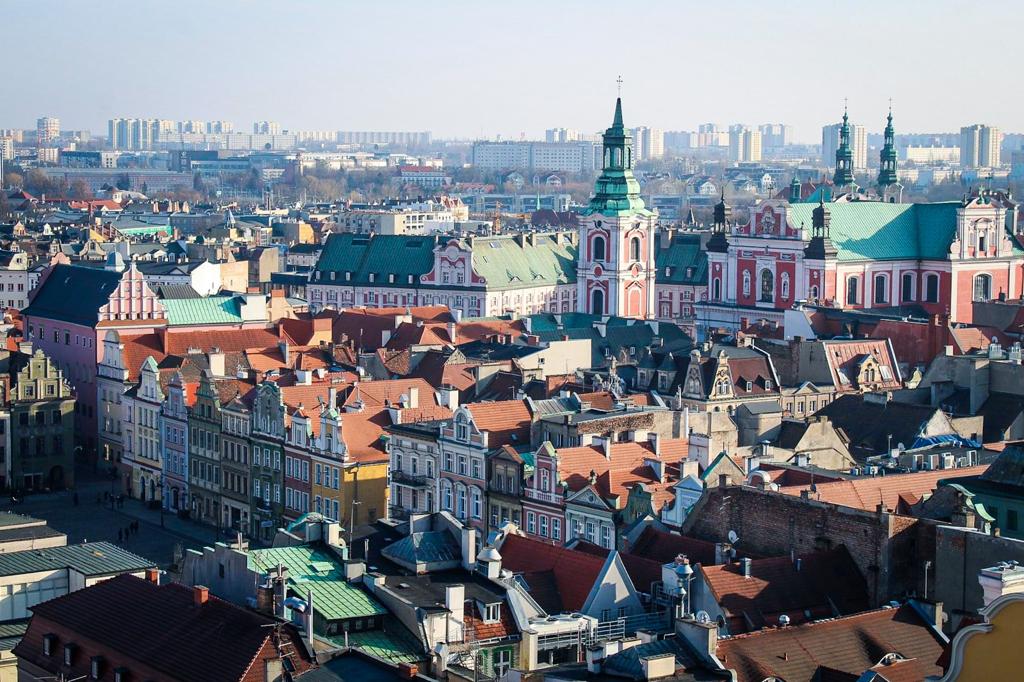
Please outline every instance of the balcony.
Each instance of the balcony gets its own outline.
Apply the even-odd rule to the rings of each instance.
[[[412,488],[426,488],[430,486],[430,480],[427,476],[410,474],[401,470],[391,471],[391,477],[392,483]]]

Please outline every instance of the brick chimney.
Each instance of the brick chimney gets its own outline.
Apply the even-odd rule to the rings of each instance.
[[[203,604],[207,603],[209,596],[209,589],[204,586],[197,585],[193,587],[193,602],[196,607],[202,606]]]
[[[155,568],[146,569],[145,577],[148,582],[159,585],[159,569]]]

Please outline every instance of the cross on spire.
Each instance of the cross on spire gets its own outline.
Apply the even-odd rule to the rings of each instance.
[[[620,74],[616,79],[618,95],[619,96],[621,97],[621,91],[623,80]]]
[[[888,100],[889,110],[890,115],[892,111],[892,101],[893,101],[891,97],[889,97]]]

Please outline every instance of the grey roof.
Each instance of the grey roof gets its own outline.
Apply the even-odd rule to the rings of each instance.
[[[69,568],[87,576],[98,576],[129,572],[143,571],[147,568],[155,567],[157,563],[131,553],[109,542],[94,542],[74,545],[0,554],[0,576],[6,576],[63,569]]]
[[[675,667],[690,670],[700,667],[696,658],[687,647],[684,642],[675,637],[670,637],[665,639],[648,642],[625,650],[608,657],[604,662],[603,667],[605,671],[638,680],[646,679],[643,667],[642,660],[671,654],[675,655]]]
[[[385,548],[382,552],[386,558],[399,562],[408,563],[432,563],[456,560],[461,558],[461,551],[447,531],[426,531],[411,534]]]
[[[38,289],[31,303],[23,312],[23,317],[37,317],[66,322],[92,327],[97,323],[99,309],[108,303],[110,296],[120,282],[123,273],[94,268],[65,265],[56,265]]]
[[[19,514],[12,512],[0,512],[0,529],[4,529],[13,526],[20,526],[45,524],[44,520]]]
[[[162,299],[184,299],[203,298],[190,284],[172,284],[170,285],[160,285],[156,287],[158,296]]]
[[[0,651],[9,651],[14,648],[24,635],[27,630],[29,619],[19,619],[21,620],[9,621],[0,623]]]

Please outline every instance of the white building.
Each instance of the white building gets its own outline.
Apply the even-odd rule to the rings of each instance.
[[[966,168],[997,168],[1001,165],[1000,148],[1002,136],[998,128],[982,124],[975,124],[961,128],[960,157],[961,165]]]
[[[40,270],[29,267],[28,253],[16,251],[0,251],[0,305],[9,308],[22,309],[28,306],[28,295],[34,289],[40,278]]]
[[[868,167],[867,161],[868,157],[867,132],[866,128],[861,125],[850,124],[850,144],[853,157],[853,168],[857,171],[865,171]],[[842,124],[838,123],[824,126],[822,130],[822,160],[830,166],[834,164],[837,149],[839,145],[840,128]]]
[[[762,138],[760,130],[755,130],[746,126],[731,126],[729,133],[730,160],[737,162],[757,162],[761,160],[762,152]]]
[[[642,126],[633,129],[634,148],[637,161],[644,161],[664,157],[664,132],[659,129]]]
[[[920,146],[908,146],[903,151],[903,160],[913,163],[924,164],[934,164],[941,163],[958,164],[960,161],[960,147]]]
[[[60,122],[58,118],[52,117],[42,117],[37,120],[37,143],[41,146],[52,144],[60,137]]]
[[[579,173],[590,172],[595,169],[595,144],[586,141],[561,143],[537,142],[497,142],[482,141],[474,143],[472,153],[472,165],[482,168],[496,170],[509,169]]]

